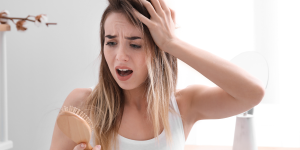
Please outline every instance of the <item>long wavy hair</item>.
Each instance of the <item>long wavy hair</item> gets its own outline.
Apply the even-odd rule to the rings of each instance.
[[[101,57],[101,61],[99,75],[99,81],[92,92],[84,103],[82,108],[85,110],[93,123],[94,134],[93,143],[96,145],[101,145],[101,150],[112,150],[112,145],[119,150],[118,132],[121,122],[123,114],[125,97],[122,88],[117,84],[110,71],[106,60],[104,56],[104,41],[105,37],[104,23],[110,13],[122,13],[127,18],[129,22],[142,32],[145,40],[146,57],[146,61],[148,73],[148,77],[145,81],[146,88],[147,108],[147,116],[153,125],[155,138],[157,142],[160,128],[160,123],[162,123],[167,136],[168,146],[172,142],[172,138],[169,123],[169,111],[181,117],[172,107],[169,107],[172,94],[176,92],[177,78],[177,58],[161,50],[154,42],[147,26],[142,23],[134,14],[133,9],[134,8],[149,19],[150,19],[150,15],[140,0],[108,0],[109,4],[102,16],[100,24],[100,30],[101,51],[98,57]]]

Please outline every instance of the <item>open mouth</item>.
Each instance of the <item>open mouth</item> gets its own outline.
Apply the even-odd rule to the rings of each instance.
[[[121,70],[117,69],[118,74],[123,77],[123,76],[127,76],[131,74],[133,71],[131,70]]]

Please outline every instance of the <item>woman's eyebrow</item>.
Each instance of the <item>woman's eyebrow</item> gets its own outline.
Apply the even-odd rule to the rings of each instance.
[[[131,37],[125,37],[126,39],[131,40],[142,39],[142,38],[137,36],[133,36]],[[108,35],[104,36],[110,39],[112,39],[116,37],[116,35]]]

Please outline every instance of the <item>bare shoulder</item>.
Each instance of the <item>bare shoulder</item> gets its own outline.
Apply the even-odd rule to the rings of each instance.
[[[192,94],[191,93],[191,89],[187,88],[183,88],[185,89],[176,89],[175,97],[177,102],[178,108],[182,117],[183,121],[182,119],[184,125],[189,126],[194,124],[193,119],[190,113],[191,113],[190,109],[191,99]]]
[[[185,88],[181,89],[176,89],[176,92],[175,97],[180,111],[181,115],[184,114],[185,114],[189,111],[190,105],[191,95],[192,97],[192,92],[190,88]]]
[[[190,88],[186,88],[182,89],[177,89],[176,92],[175,96],[182,120],[184,131],[185,136],[185,140],[187,140],[187,138],[195,122],[195,119],[193,113],[190,109],[191,109],[191,102],[192,92]]]
[[[78,107],[85,102],[85,101],[92,91],[90,88],[75,88],[75,89],[71,91],[65,100],[64,104],[62,105],[65,106],[71,106],[69,105],[76,107]]]

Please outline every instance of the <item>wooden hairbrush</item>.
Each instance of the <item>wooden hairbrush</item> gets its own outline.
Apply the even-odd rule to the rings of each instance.
[[[79,109],[75,107],[71,106],[68,107],[64,106],[60,111],[56,121],[58,126],[63,133],[76,143],[78,144],[82,143],[86,143],[86,148],[83,150],[91,150],[94,148],[90,145],[91,133],[94,131],[92,123],[90,119],[84,112]]]

